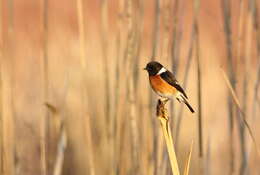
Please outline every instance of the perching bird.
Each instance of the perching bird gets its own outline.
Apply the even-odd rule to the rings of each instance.
[[[182,102],[186,104],[186,105],[193,114],[194,112],[194,111],[190,104],[188,102],[188,98],[183,89],[179,84],[174,75],[162,65],[158,62],[154,61],[152,61],[148,63],[144,69],[148,71],[149,76],[150,84],[153,90],[160,96],[166,99],[167,100],[174,97],[180,102]]]

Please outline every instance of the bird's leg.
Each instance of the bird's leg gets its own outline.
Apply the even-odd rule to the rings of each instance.
[[[162,97],[161,100],[165,105],[169,100],[170,99],[166,97]]]

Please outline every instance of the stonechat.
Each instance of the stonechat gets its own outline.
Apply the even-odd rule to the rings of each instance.
[[[194,113],[194,111],[190,104],[188,102],[188,98],[185,92],[178,82],[173,74],[173,73],[166,69],[163,65],[158,62],[154,61],[152,61],[148,63],[144,69],[148,72],[150,84],[152,88],[158,95],[167,100],[168,100],[174,97],[181,103],[182,101],[187,106],[192,113]]]

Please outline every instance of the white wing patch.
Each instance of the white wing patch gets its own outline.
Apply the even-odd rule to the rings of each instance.
[[[158,73],[155,75],[159,75],[167,71],[167,68],[166,70],[163,66]]]

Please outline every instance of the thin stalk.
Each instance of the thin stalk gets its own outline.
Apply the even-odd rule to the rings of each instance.
[[[196,40],[195,38],[196,49],[197,67],[197,73],[198,81],[197,79],[198,85],[197,83],[198,97],[198,129],[199,147],[199,157],[202,158],[203,156],[203,138],[202,121],[202,104],[201,97],[202,99],[201,88],[201,67],[200,50],[199,32],[198,19],[198,17],[200,2],[199,0],[195,0],[194,5],[195,17],[196,15],[195,22],[195,32]]]
[[[249,8],[247,8],[247,16],[245,12],[245,15],[244,19],[245,35],[245,54],[243,58],[243,63],[244,67],[243,68],[244,72],[243,81],[243,95],[242,99],[243,99],[242,109],[247,115],[248,111],[248,81],[249,73],[248,75],[249,67],[249,61],[252,56],[251,53],[251,45],[252,41],[253,21],[253,17],[251,12]],[[248,168],[248,155],[247,148],[248,146],[247,141],[245,135],[245,125],[240,125],[240,134],[241,152],[242,160],[240,164],[240,175],[245,175]]]
[[[234,53],[238,54],[236,56],[238,60],[242,62],[244,66],[239,68],[243,70],[243,71],[240,72],[245,72],[243,78],[243,93],[242,91],[243,97],[242,97],[244,102],[243,105],[244,108],[246,103],[247,105],[246,98],[246,84],[245,84],[247,76],[246,78],[246,74],[245,69],[245,60],[246,56],[243,47],[244,49],[247,45],[245,43],[246,34],[247,34],[245,29],[247,25],[246,20],[245,22],[246,15],[246,11],[245,2],[242,0],[240,0],[240,4],[238,22],[239,20],[238,29],[237,45],[236,52]],[[241,156],[240,171],[240,175],[244,174],[245,166],[245,157],[246,159],[245,152],[245,142],[244,127],[245,126],[240,124],[238,128],[239,132],[241,148]],[[238,124],[242,121],[239,121],[237,120]]]
[[[43,58],[43,71],[44,87],[43,91],[44,95],[44,101],[48,101],[49,82],[48,59],[48,13],[48,0],[43,0],[43,15],[42,13],[43,19],[43,46],[42,50]],[[48,120],[49,115],[47,109],[41,119],[41,125],[40,123],[41,129],[40,147],[41,151],[41,171],[42,175],[46,175],[48,174],[47,157],[47,130]]]
[[[222,69],[222,74],[226,84],[229,89],[231,93],[232,99],[237,107],[237,108],[241,115],[236,115],[241,117],[240,120],[244,122],[243,123],[247,129],[251,138],[253,142],[258,156],[259,156],[259,149],[257,145],[256,140],[250,126],[247,121],[246,118],[246,113],[243,112],[245,111],[243,111],[237,96],[234,89],[231,84],[231,83],[226,74]]]
[[[55,163],[54,167],[54,171],[53,175],[62,175],[62,170],[64,162],[65,151],[67,146],[67,135],[65,131],[64,127],[62,127],[61,130],[60,138],[59,139],[57,149],[57,154]]]
[[[169,157],[171,165],[172,170],[172,174],[176,175],[180,175],[179,166],[178,164],[173,142],[171,131],[169,123],[169,118],[167,110],[165,106],[166,104],[166,102],[159,99],[157,105],[157,117],[161,124],[161,127],[166,144]]]
[[[121,69],[122,62],[121,64],[122,56],[121,51],[123,46],[122,35],[123,33],[121,29],[122,29],[123,23],[122,25],[123,11],[123,6],[124,2],[123,1],[119,1],[119,9],[117,21],[117,27],[116,46],[117,52],[116,59],[115,82],[115,89],[114,87],[115,93],[114,91],[115,97],[115,105],[114,103],[115,109],[114,108],[115,115],[114,113],[115,121],[113,133],[114,137],[114,146],[113,151],[115,155],[121,154],[119,152],[120,144],[119,146],[120,141],[119,132],[120,134],[119,128],[120,130],[120,124],[117,124],[120,122],[119,111],[119,102],[121,98],[119,97],[122,89],[121,80]],[[114,172],[116,175],[119,171],[119,157],[115,157],[114,166],[113,164]]]
[[[82,102],[85,108],[88,110],[88,106],[87,89],[86,84],[87,86],[87,81],[86,76],[87,72],[86,65],[85,40],[85,34],[84,21],[83,4],[83,0],[77,0],[77,13],[79,34],[80,48],[80,54],[81,66],[83,75],[83,79],[82,88],[83,89]],[[88,148],[89,152],[88,156],[89,170],[89,174],[91,175],[95,175],[95,171],[94,160],[92,144],[92,134],[91,127],[90,118],[89,114],[85,114],[83,115],[82,116],[82,121],[83,127],[85,131],[86,143],[88,143]]]
[[[207,144],[206,159],[205,172],[206,175],[210,175],[211,173],[211,140],[209,135],[208,139]]]
[[[181,35],[181,31],[179,32],[178,33],[178,28],[180,20],[179,19],[181,15],[177,12],[179,12],[179,0],[176,0],[174,4],[173,14],[173,18],[172,41],[171,49],[172,63],[172,69],[174,74],[177,75],[179,64],[179,59],[180,47],[180,43],[179,43]]]
[[[189,175],[190,167],[191,157],[193,150],[193,140],[190,147],[190,149],[189,154],[187,159],[184,171],[184,175]]]
[[[155,60],[156,56],[157,56],[159,40],[160,38],[160,18],[161,14],[160,9],[160,0],[154,0],[155,5],[154,16],[155,14],[154,19],[152,41],[152,51],[151,60]],[[158,158],[157,159],[158,153],[158,133],[156,127],[155,119],[152,120],[153,134],[154,134],[153,141],[153,150],[154,154],[153,158],[154,168],[154,174],[158,173],[157,172]],[[153,96],[152,92],[150,92],[149,97],[149,111],[150,115],[152,115],[153,103]]]
[[[110,78],[109,65],[108,51],[109,47],[108,42],[108,15],[108,1],[106,0],[101,0],[100,4],[101,6],[101,15],[100,13],[101,19],[100,18],[101,23],[100,26],[101,26],[100,30],[101,42],[102,53],[104,82],[104,86],[105,96],[104,94],[105,99],[104,112],[106,121],[107,139],[107,144],[111,146],[113,151],[113,144],[115,121],[115,115],[111,115],[112,110],[111,109],[112,105],[111,105],[110,84]],[[112,167],[111,168],[110,170],[112,174],[114,164],[113,162],[115,161],[111,160],[110,161],[108,161],[112,164],[108,167]],[[110,156],[112,160],[113,158],[113,153],[114,152],[110,151]]]
[[[3,174],[4,161],[2,160],[4,160],[3,157],[4,159],[3,152],[4,154],[3,150],[4,146],[2,145],[4,145],[3,140],[4,132],[3,127],[4,129],[3,122],[3,105],[2,107],[3,103],[3,91],[2,93],[3,89],[2,74],[2,57],[3,59],[2,54],[2,38],[1,36],[0,51],[0,174]],[[2,32],[0,33],[1,35],[2,33]],[[1,31],[1,26],[0,29]]]
[[[4,146],[3,139],[4,134],[3,131],[4,126],[3,125],[3,83],[2,70],[3,50],[3,35],[2,30],[3,32],[2,17],[2,1],[0,1],[0,34],[0,174],[3,174],[3,164],[4,166],[3,157],[4,159],[3,154],[4,153],[3,150]]]
[[[183,88],[185,89],[187,85],[188,77],[191,64],[191,62],[193,54],[194,47],[195,35],[195,23],[193,22],[191,34],[190,38],[189,49],[187,56],[185,69],[184,78],[182,82],[183,82]],[[182,118],[183,110],[184,105],[181,105],[181,109],[180,109],[177,117],[176,126],[176,132],[175,136],[176,140],[176,150],[178,150],[178,143],[180,131],[180,127],[182,122]]]
[[[169,56],[169,43],[170,27],[170,1],[168,0],[163,0],[163,4],[162,8],[163,16],[162,14],[163,20],[163,34],[162,51],[162,59],[167,60],[168,60]]]
[[[228,76],[230,80],[231,84],[234,89],[236,89],[235,79],[235,75],[233,63],[232,43],[231,16],[231,1],[229,0],[223,0],[221,1],[224,27],[225,37],[226,47],[227,57],[228,67],[229,73],[228,71]],[[230,170],[229,174],[233,174],[235,167],[235,157],[234,134],[234,110],[232,100],[229,96],[228,98],[228,107],[229,113],[228,117],[229,121],[229,126],[230,148],[229,146],[230,152]]]
[[[138,33],[137,26],[138,25],[137,16],[136,16],[138,13],[136,9],[137,4],[133,0],[127,1],[126,5],[127,9],[128,25],[128,36],[127,41],[126,56],[126,63],[127,61],[126,68],[126,79],[130,81],[126,81],[128,107],[130,123],[132,140],[131,139],[132,153],[132,161],[131,174],[138,174],[139,172],[139,164],[138,160],[139,160],[138,156],[139,154],[138,147],[139,133],[138,135],[137,118],[138,114],[137,113],[137,107],[136,103],[137,103],[135,79],[136,79],[135,74],[137,57],[138,53],[138,48],[136,47],[140,44],[138,44]]]
[[[155,4],[155,16],[154,20],[155,19],[153,27],[153,36],[152,34],[153,38],[152,41],[153,43],[152,48],[152,52],[151,59],[154,60],[157,55],[158,47],[159,38],[160,28],[160,0],[154,0]]]
[[[257,118],[256,117],[257,101],[258,94],[260,83],[260,60],[260,30],[258,20],[259,20],[259,16],[258,5],[256,0],[252,0],[253,7],[252,11],[253,15],[253,20],[254,28],[256,32],[256,43],[257,47],[256,51],[257,51],[258,64],[257,69],[257,74],[255,75],[258,75],[254,85],[254,93],[253,98],[254,96],[253,103],[253,119]]]
[[[15,138],[14,131],[14,113],[12,107],[13,104],[12,99],[13,95],[12,94],[12,69],[11,64],[8,62],[2,63],[1,72],[3,80],[2,89],[2,98],[3,102],[2,107],[2,134],[3,136],[2,141],[3,145],[2,149],[3,155],[1,155],[2,157],[3,169],[3,175],[7,175],[14,174],[15,170],[15,165],[14,158],[15,152],[14,154],[15,146],[14,136]]]
[[[114,136],[112,136],[113,124],[114,122],[111,121],[111,112],[110,93],[110,79],[108,53],[108,36],[107,38],[108,30],[108,1],[106,0],[102,0],[101,3],[101,28],[100,32],[101,36],[101,40],[102,54],[104,66],[103,67],[104,78],[105,102],[105,113],[106,117],[105,117],[107,121],[106,121],[108,128],[107,127],[108,139],[109,139]]]
[[[3,136],[2,141],[3,145],[2,149],[3,155],[2,154],[3,171],[3,175],[9,175],[15,173],[15,162],[14,158],[15,154],[15,135],[14,124],[13,93],[13,62],[12,53],[6,48],[13,48],[14,43],[13,26],[13,18],[14,10],[13,12],[14,7],[13,0],[7,0],[7,22],[8,20],[7,29],[7,34],[6,41],[3,41],[5,45],[3,48],[3,57],[8,59],[1,59],[1,64],[2,88],[2,132]]]
[[[12,58],[9,60],[2,60],[1,65],[2,88],[2,128],[2,136],[3,134],[2,141],[3,145],[2,150],[3,156],[2,154],[3,174],[4,175],[14,174],[15,170],[15,162],[14,158],[15,154],[15,138],[14,119],[13,98],[13,62]],[[9,30],[8,35],[8,41],[7,46],[11,47],[12,39],[11,40],[11,35],[9,35],[12,31],[13,30]],[[4,50],[4,56],[10,58],[10,55],[6,53],[6,50]]]
[[[51,117],[57,121],[55,122],[54,122],[56,126],[55,126],[58,131],[59,135],[59,139],[57,143],[57,150],[56,159],[54,165],[53,171],[53,175],[61,175],[64,161],[65,150],[67,146],[67,136],[64,125],[64,117],[61,116],[61,112],[56,107],[49,103],[45,103],[45,105],[50,112],[51,113]]]
[[[181,34],[178,29],[180,15],[179,10],[179,0],[176,0],[174,4],[173,9],[170,9],[170,11],[174,12],[170,15],[173,15],[173,21],[172,34],[171,49],[170,51],[171,57],[172,71],[175,76],[177,76],[179,65],[179,55],[178,55],[180,52],[179,34]],[[171,114],[175,115],[174,101],[171,101],[171,106],[170,111],[171,109]],[[171,122],[173,123],[175,119],[174,118]],[[173,129],[174,131],[174,126]]]
[[[84,0],[77,0],[77,11],[78,25],[80,46],[80,56],[81,64],[84,71],[86,68],[86,58],[84,46],[85,46],[85,35],[84,24],[83,7],[83,3],[82,1]]]
[[[154,0],[155,5],[155,9],[154,12],[155,16],[154,19],[155,19],[153,27],[152,44],[152,51],[151,60],[153,61],[157,55],[158,48],[160,35],[160,0]],[[158,151],[158,133],[156,127],[156,122],[153,118],[152,122],[153,132],[154,137],[153,138],[153,151],[154,155],[153,158],[154,168],[154,174],[158,173],[157,172],[158,158],[157,159]],[[149,111],[150,115],[152,115],[153,103],[153,95],[151,91],[149,94]]]

